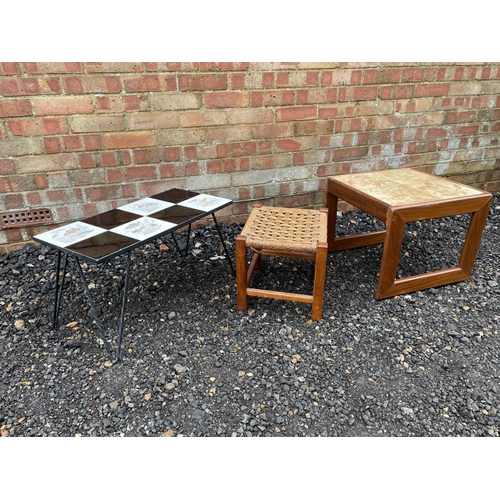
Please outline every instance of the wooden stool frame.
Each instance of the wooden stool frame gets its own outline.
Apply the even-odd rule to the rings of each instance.
[[[253,250],[249,266],[247,268],[248,253],[247,236],[239,234],[236,238],[236,268],[237,302],[238,310],[245,311],[248,307],[248,296],[254,296],[264,298],[277,299],[308,303],[312,305],[311,320],[322,320],[322,313],[328,251],[328,241],[321,241],[316,244],[316,253],[269,250],[265,248],[258,251]],[[254,271],[261,268],[263,255],[290,258],[306,259],[315,261],[314,282],[312,295],[294,293],[249,287]],[[328,214],[328,209],[322,208],[318,211]],[[263,204],[254,204],[252,208],[260,208]]]
[[[329,223],[328,232],[329,252],[333,252],[381,243],[384,245],[376,297],[380,299],[466,280],[470,278],[489,210],[492,197],[491,193],[468,187],[440,177],[415,171],[411,175],[425,182],[432,194],[433,179],[439,179],[436,190],[436,198],[439,198],[439,190],[451,192],[455,188],[462,196],[403,204],[394,206],[358,188],[355,188],[342,181],[351,175],[332,177],[328,179],[325,194],[325,205],[329,210]],[[470,220],[458,266],[408,277],[396,279],[397,269],[406,223],[458,215],[471,214]],[[335,238],[337,211],[339,198],[385,222],[386,230],[346,236]],[[373,180],[382,177],[383,171],[370,173]],[[424,193],[418,193],[416,189],[415,199],[426,197]],[[408,187],[401,184],[401,190]]]

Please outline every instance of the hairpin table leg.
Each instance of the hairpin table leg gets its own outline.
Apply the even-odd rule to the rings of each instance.
[[[128,252],[127,257],[127,263],[125,279],[123,292],[121,313],[119,325],[118,338],[117,356],[117,360],[120,360],[121,356],[121,346],[123,333],[125,309],[127,300],[127,295],[129,278],[131,254],[132,253]]]
[[[116,355],[113,354],[112,349],[104,334],[104,328],[100,319],[93,299],[91,295],[90,290],[86,281],[84,275],[79,259],[75,257],[80,276],[84,287],[85,293],[90,304],[93,315],[100,333],[101,340],[102,340],[110,361],[115,362],[120,361],[121,351],[121,346],[123,331],[125,307],[127,299],[127,295],[130,267],[130,252],[127,253],[127,263],[124,287],[122,301],[121,313],[119,321],[117,345],[117,350]]]
[[[211,213],[217,230],[221,241],[223,246],[224,251],[225,253],[232,272],[234,276],[236,275],[234,267],[226,246],[221,232],[216,218],[215,213]]]
[[[55,301],[54,303],[53,328],[56,328],[58,324],[58,319],[59,311],[62,300],[62,294],[64,286],[64,282],[66,273],[68,253],[64,254],[63,270],[61,278],[61,282],[59,286],[60,263],[61,253],[59,249],[57,258],[56,277]]]

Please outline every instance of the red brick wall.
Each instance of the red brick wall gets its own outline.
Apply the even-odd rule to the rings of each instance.
[[[0,63],[0,212],[40,207],[52,208],[56,222],[66,222],[109,209],[138,197],[173,187],[201,190],[235,200],[235,204],[219,217],[226,221],[243,220],[256,199],[287,206],[321,206],[325,177],[337,174],[386,168],[415,167],[492,191],[500,191],[500,63],[225,63]],[[0,253],[21,247],[41,228],[34,226],[0,231]]]

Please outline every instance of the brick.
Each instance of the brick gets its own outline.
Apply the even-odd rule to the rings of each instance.
[[[138,149],[133,151],[133,163],[137,165],[153,164],[157,164],[162,162],[166,160],[165,155],[165,148],[151,148],[149,149]]]
[[[160,80],[158,75],[143,75],[135,77],[124,78],[124,88],[126,92],[152,92],[161,90]]]
[[[158,111],[167,110],[180,110],[199,109],[202,104],[202,94],[194,92],[183,93],[171,92],[151,95],[151,104],[153,109]]]
[[[26,156],[18,159],[17,166],[18,173],[22,174],[31,173],[49,172],[63,170],[70,170],[77,167],[75,158],[73,154],[65,153],[60,154],[37,156]]]
[[[13,175],[15,172],[14,161],[10,159],[0,159],[0,175]]]
[[[32,101],[35,114],[38,115],[57,115],[80,114],[84,114],[93,113],[94,109],[93,105],[92,98],[87,96],[72,96],[70,97],[34,97]]]
[[[43,149],[40,139],[26,138],[20,138],[8,139],[8,138],[0,141],[0,158],[6,158],[12,156],[22,156],[42,153]]]
[[[219,125],[223,125],[227,123],[227,115],[226,111],[204,111],[180,112],[179,114],[180,126],[188,128],[189,127],[198,127]]]
[[[238,71],[247,70],[250,64],[246,62],[201,62],[199,65],[199,69],[202,71]]]
[[[206,108],[228,108],[247,107],[249,100],[249,96],[247,92],[206,92],[204,98],[204,103]]]
[[[428,128],[426,132],[426,136],[428,139],[437,138],[442,138],[447,137],[448,133],[447,129],[443,128]]]
[[[337,69],[330,71],[323,71],[321,83],[324,86],[330,86],[349,85],[351,84],[352,70],[348,69]]]
[[[62,134],[68,132],[68,126],[66,120],[63,118],[26,118],[28,119],[11,120],[7,122],[9,128],[12,134],[18,136],[28,136],[45,135]]]
[[[178,126],[178,114],[175,112],[146,112],[144,113],[132,113],[128,115],[129,127],[131,130],[146,129],[154,129],[173,128]]]
[[[66,136],[61,138],[62,140],[62,144],[64,152],[65,151],[79,151],[83,149],[81,137],[77,136]]]
[[[444,114],[440,112],[436,112],[434,113],[429,113],[415,114],[411,116],[409,122],[411,126],[425,126],[423,127],[434,125],[440,125],[444,123]]]
[[[357,107],[357,116],[375,115],[379,115],[392,114],[394,111],[394,103],[386,101],[370,101],[366,102],[360,102]]]
[[[300,121],[293,124],[293,136],[296,137],[307,135],[314,136],[319,135],[328,134],[333,132],[333,121],[321,120],[323,121]]]
[[[59,137],[44,137],[43,141],[44,141],[45,152],[50,154],[51,153],[57,153],[62,152],[62,144]]]
[[[205,130],[205,141],[208,143],[223,143],[236,141],[238,142],[252,140],[252,127],[241,125],[240,126],[220,127],[210,127]]]
[[[125,176],[127,180],[137,180],[148,179],[157,177],[157,170],[155,166],[148,165],[150,166],[130,166],[125,169]]]
[[[469,126],[459,127],[457,133],[460,135],[474,135],[478,133],[479,131],[479,126],[477,125],[471,125]]]
[[[364,100],[376,100],[378,92],[378,87],[356,87],[353,92],[351,100],[357,100],[355,101]]]
[[[41,93],[40,85],[37,78],[15,78],[10,79],[0,80],[0,94],[7,96],[33,95]]]
[[[76,133],[95,132],[104,132],[124,130],[125,126],[124,115],[115,115],[97,116],[93,115],[91,116],[75,116],[71,118],[71,125],[72,131]]]
[[[276,86],[279,87],[288,87],[290,83],[290,73],[286,72],[278,72],[276,75]]]
[[[272,138],[287,137],[291,135],[293,128],[290,123],[283,123],[281,124],[271,124],[257,125],[253,127],[252,132],[252,137],[255,139],[265,139]]]
[[[85,67],[88,73],[130,73],[139,72],[143,71],[143,63],[123,62],[86,62]]]
[[[469,122],[474,120],[476,113],[473,109],[469,111],[451,111],[445,114],[445,122],[448,123]]]
[[[19,63],[11,62],[1,62],[0,65],[0,74],[3,75],[20,75],[21,73],[20,66],[19,68]]]
[[[228,79],[226,74],[179,74],[178,77],[179,85],[179,89],[192,91],[199,90],[227,90],[228,86]]]
[[[23,68],[26,74],[56,74],[79,73],[84,73],[83,63],[75,62],[39,62],[37,63],[22,63]]]
[[[320,88],[318,89],[297,90],[296,94],[297,96],[297,104],[310,104],[331,103],[337,100],[337,89],[330,89]]]
[[[89,169],[94,168],[97,166],[96,161],[94,154],[90,153],[82,153],[84,154],[79,154],[77,157],[78,163],[81,168]],[[94,181],[97,182],[96,178]],[[81,184],[80,181],[79,184]]]
[[[375,129],[380,130],[391,128],[402,128],[407,126],[409,118],[409,116],[397,116],[394,115],[390,116],[379,116],[374,118],[374,125]]]
[[[255,156],[250,158],[250,170],[259,169],[271,169],[290,166],[291,164],[291,158],[289,154],[274,154],[270,155],[263,155]]]
[[[354,147],[352,148],[347,148],[337,149],[333,152],[333,156],[334,160],[346,160],[355,158],[359,158],[368,156],[368,151],[369,151],[368,147]]]
[[[270,168],[272,169],[266,170],[253,171],[238,173],[233,173],[232,178],[233,186],[237,187],[244,186],[252,186],[256,185],[265,184],[274,180],[274,169]]]
[[[192,177],[188,177],[186,180],[186,189],[196,191],[202,191],[206,192],[212,189],[216,189],[227,188],[231,186],[231,175],[220,175],[214,174],[212,175],[205,175],[203,176],[199,175]]]
[[[197,129],[186,129],[178,130],[174,129],[170,130],[161,130],[157,131],[157,135],[158,145],[165,146],[175,146],[189,144],[198,144],[204,142],[205,133],[204,129],[199,128]]]
[[[286,107],[277,109],[276,114],[277,121],[309,120],[317,117],[318,110],[316,106],[295,106],[293,107]]]
[[[231,90],[241,90],[245,88],[245,74],[241,73],[234,74],[234,73],[230,75]]]
[[[63,84],[67,94],[106,93],[121,93],[121,85],[120,78],[116,76],[73,76],[71,77],[67,77],[63,79]]]
[[[450,84],[449,95],[456,95],[460,96],[469,95],[476,95],[482,93],[483,85],[481,82],[461,82],[459,83],[454,83]]]
[[[126,148],[145,147],[151,146],[155,144],[155,137],[153,132],[147,131],[141,131],[137,132],[132,132],[110,133],[103,134],[103,144],[105,148],[110,149]]]
[[[348,103],[340,103],[333,106],[319,106],[318,118],[323,119],[329,119],[339,117],[348,117],[355,116],[356,112],[356,106],[352,104]]]
[[[0,101],[0,118],[9,117],[24,116],[28,116],[32,114],[31,104],[29,99],[8,99]]]
[[[84,193],[85,199],[91,202],[95,202],[108,200],[113,199],[119,199],[123,197],[122,185],[109,185],[107,186],[96,186],[88,187],[84,188]]]
[[[203,145],[199,146],[186,146],[184,149],[184,153],[183,158],[189,160],[193,160],[210,159],[217,158],[220,156],[218,152],[218,145]],[[225,146],[224,144],[219,146]],[[221,156],[227,156],[227,154]]]
[[[228,116],[230,125],[231,124],[258,123],[263,123],[272,122],[274,114],[271,109],[263,108],[251,108],[249,109],[235,109],[229,110]]]
[[[251,93],[251,106],[270,106],[289,105],[294,104],[295,100],[295,95],[294,91],[288,90],[283,90],[274,92],[268,91],[259,91]]]
[[[276,144],[277,149],[284,151],[295,151],[307,149],[313,149],[315,146],[315,138],[311,136],[307,137],[303,137],[292,139],[289,138],[285,139],[277,139]]]
[[[226,159],[224,160],[213,160],[207,162],[207,173],[225,173],[234,172],[237,170],[236,163],[236,159]]]

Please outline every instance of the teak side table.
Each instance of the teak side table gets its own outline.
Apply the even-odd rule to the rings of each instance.
[[[380,243],[384,243],[376,298],[380,299],[453,283],[469,279],[475,260],[486,221],[492,197],[491,193],[474,188],[434,175],[411,169],[405,168],[341,175],[328,178],[325,194],[325,205],[328,209],[329,216],[328,227],[328,242],[329,252],[345,250]],[[397,269],[406,223],[452,216],[461,214],[472,214],[463,246],[458,266],[417,275],[396,279]],[[337,208],[339,198],[386,223],[386,230],[335,238]]]

